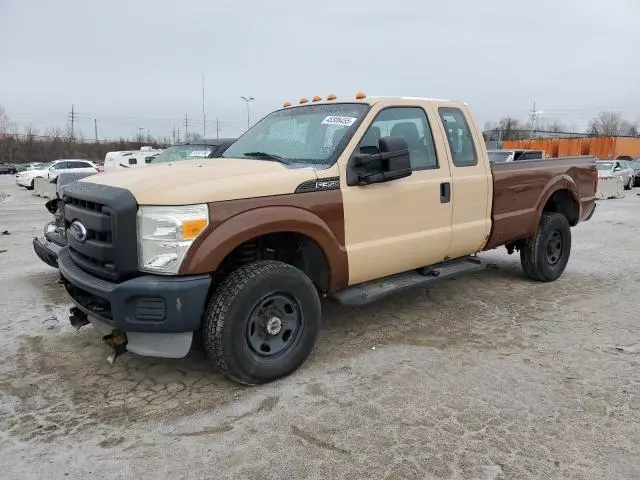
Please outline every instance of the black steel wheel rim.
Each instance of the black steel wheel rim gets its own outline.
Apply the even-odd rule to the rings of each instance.
[[[280,293],[273,293],[262,298],[253,308],[246,326],[246,340],[249,347],[254,353],[261,357],[270,357],[285,354],[296,344],[303,327],[303,317],[301,309],[297,301],[288,294]]]
[[[546,249],[546,259],[549,265],[556,265],[561,259],[564,247],[564,240],[561,232],[555,230],[551,232],[551,233],[547,242]]]

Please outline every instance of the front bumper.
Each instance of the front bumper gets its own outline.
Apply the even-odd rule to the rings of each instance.
[[[110,282],[94,276],[79,268],[72,260],[67,247],[61,249],[58,255],[58,266],[68,293],[77,307],[89,316],[96,318],[112,327],[127,332],[160,333],[172,333],[193,332],[199,329],[211,282],[210,275],[180,276],[144,275],[119,283]]]
[[[44,237],[35,237],[33,240],[33,244],[34,250],[38,257],[43,261],[50,266],[54,268],[58,268],[58,264],[57,260],[59,252],[62,247],[50,241]]]

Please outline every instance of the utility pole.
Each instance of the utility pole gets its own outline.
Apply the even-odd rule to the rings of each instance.
[[[216,119],[216,139],[220,138],[219,137],[219,121],[217,117]]]
[[[206,123],[205,104],[205,95],[204,78],[204,74],[202,74],[202,105],[203,125],[203,140],[206,136]]]
[[[176,142],[176,129],[174,125],[172,134],[173,144],[177,143]]]
[[[139,142],[139,147],[141,150],[142,146],[143,136],[144,127],[138,127],[139,132],[138,136]]]
[[[542,113],[542,110],[536,110],[536,103],[534,100],[530,114],[531,112],[531,137],[533,140],[533,133],[534,131],[537,127],[537,119],[538,115]]]
[[[247,130],[249,129],[250,125],[250,115],[249,102],[255,99],[256,98],[252,97],[241,96],[241,100],[242,99],[246,102],[247,114]]]
[[[185,127],[185,141],[187,141],[189,121],[188,123],[188,115],[189,114],[185,113],[184,123]]]
[[[74,127],[75,119],[77,115],[77,113],[75,110],[74,104],[72,104],[72,108],[70,113],[69,111],[70,124],[71,130],[71,140],[73,140],[75,136],[74,133]]]
[[[94,118],[94,126],[95,138],[95,142],[98,143],[98,135],[97,120],[98,119]]]
[[[177,143],[180,143],[180,127],[178,127],[177,132]]]

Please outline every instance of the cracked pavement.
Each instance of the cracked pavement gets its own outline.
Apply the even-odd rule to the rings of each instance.
[[[271,384],[250,388],[230,383],[196,352],[181,360],[145,358],[127,354],[112,365],[105,362],[109,352],[91,326],[75,332],[66,318],[70,304],[57,280],[57,272],[38,260],[30,243],[50,218],[41,199],[14,185],[12,176],[0,176],[0,230],[10,232],[0,240],[0,289],[0,460],[4,478],[39,479],[68,478],[116,479],[121,478],[241,478],[520,479],[640,479],[640,329],[637,310],[640,285],[640,197],[633,190],[624,199],[601,201],[593,219],[573,230],[572,258],[562,278],[546,285],[523,278],[518,257],[499,250],[481,254],[491,265],[484,271],[440,283],[429,290],[412,291],[363,308],[351,309],[324,302],[324,323],[314,353],[297,373]]]

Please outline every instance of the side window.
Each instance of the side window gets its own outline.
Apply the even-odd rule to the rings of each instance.
[[[81,168],[86,168],[90,166],[86,162],[76,161],[72,161],[74,162],[70,162],[69,161],[70,165],[68,168],[74,169]]]
[[[137,165],[137,159],[134,157],[130,157],[128,160],[128,164],[131,165]]]
[[[478,161],[475,147],[469,126],[462,111],[457,108],[443,107],[439,109],[439,114],[444,126],[452,156],[453,163],[457,167],[476,166]]]
[[[55,170],[70,168],[67,166],[69,162],[64,161],[56,164],[51,167]]]
[[[398,136],[406,139],[409,149],[412,169],[417,170],[439,168],[431,129],[423,109],[416,107],[393,107],[382,110],[376,117],[364,135],[358,147],[359,152],[369,154],[378,153],[378,140],[383,137],[392,136]]]
[[[526,152],[521,156],[520,160],[542,159],[542,152]]]

